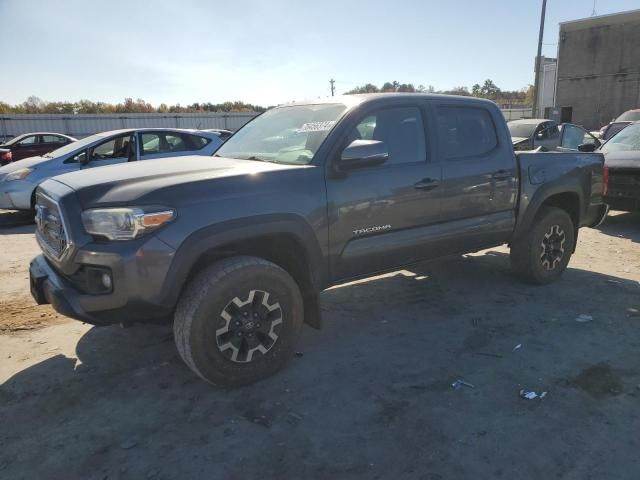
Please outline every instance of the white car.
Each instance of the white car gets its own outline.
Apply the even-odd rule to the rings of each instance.
[[[215,133],[206,132],[195,130],[146,128],[144,129],[128,129],[105,132],[93,135],[72,143],[41,156],[25,158],[0,168],[0,209],[25,210],[32,210],[34,206],[34,195],[36,187],[46,179],[72,171],[134,161],[190,155],[211,156],[223,142]]]

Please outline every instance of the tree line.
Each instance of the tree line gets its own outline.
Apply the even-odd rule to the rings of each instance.
[[[263,112],[267,108],[239,101],[214,104],[210,102],[196,103],[184,106],[179,104],[169,105],[162,103],[156,107],[141,99],[125,98],[124,102],[115,104],[104,102],[96,102],[88,100],[81,100],[74,102],[46,102],[35,96],[31,96],[26,101],[19,104],[13,105],[0,101],[0,114],[88,114],[99,113],[103,114],[116,113],[188,113],[211,112]]]
[[[239,101],[218,103],[204,102],[183,106],[179,104],[169,105],[162,103],[156,107],[142,99],[125,98],[123,102],[116,104],[98,101],[82,100],[74,102],[52,102],[44,101],[36,96],[30,96],[26,101],[19,104],[13,105],[0,101],[0,114],[88,114],[163,113],[238,112],[262,112],[266,110],[264,106],[255,105]],[[415,86],[411,83],[386,82],[380,87],[370,83],[356,87],[344,93],[351,94],[389,92],[411,92],[434,93],[479,97],[492,100],[500,105],[531,106],[533,102],[533,86],[518,90],[509,91],[500,89],[491,79],[486,79],[482,85],[477,83],[470,88],[461,85],[448,90],[437,90],[431,85],[427,86],[421,85]]]
[[[500,105],[505,104],[514,105],[531,106],[533,103],[533,87],[532,85],[520,90],[502,90],[490,79],[486,79],[482,85],[478,83],[474,84],[470,89],[465,86],[460,86],[447,90],[437,90],[431,85],[427,86],[421,85],[415,86],[411,83],[401,83],[397,81],[390,82],[386,82],[380,87],[370,83],[355,88],[344,93],[347,94],[376,93],[383,92],[406,92],[435,93],[478,97],[492,100]]]

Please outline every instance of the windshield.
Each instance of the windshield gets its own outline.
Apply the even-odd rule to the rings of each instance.
[[[50,158],[57,158],[81,149],[99,140],[109,138],[102,135],[93,135],[82,139],[68,144],[64,146],[43,155],[43,157]]]
[[[536,123],[507,123],[509,129],[511,137],[525,137],[527,138],[532,136],[534,131],[538,124]]]
[[[635,110],[631,111],[628,111],[619,116],[616,120],[617,121],[636,121],[640,120],[640,110]]]
[[[216,156],[290,164],[309,164],[331,129],[342,116],[347,108],[345,104],[317,104],[315,105],[301,105],[271,109],[255,119],[240,130],[216,151]]]
[[[622,130],[601,147],[600,151],[603,153],[621,151],[636,151],[640,150],[640,123],[636,124],[632,124]]]

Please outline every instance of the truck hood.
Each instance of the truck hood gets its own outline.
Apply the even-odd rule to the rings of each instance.
[[[610,168],[631,168],[640,169],[640,151],[619,151],[617,152],[609,152],[604,154],[605,160],[605,165]]]
[[[528,138],[526,137],[512,137],[512,143],[513,145],[526,141],[528,141]]]
[[[54,180],[64,184],[75,191],[83,207],[89,208],[101,205],[121,205],[136,202],[143,204],[156,203],[165,205],[180,202],[196,203],[198,195],[211,194],[211,181],[221,186],[227,178],[227,184],[237,190],[239,178],[251,177],[251,182],[240,182],[240,188],[245,186],[250,189],[252,184],[257,185],[258,179],[270,173],[307,168],[306,165],[286,165],[267,162],[203,156],[184,156],[133,162],[86,169],[58,176]],[[186,185],[193,187],[192,194],[184,195]]]

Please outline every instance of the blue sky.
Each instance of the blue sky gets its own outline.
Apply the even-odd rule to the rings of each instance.
[[[0,0],[2,35],[0,43],[0,100],[15,104],[34,94],[45,100],[77,100],[82,98],[112,102],[122,101],[124,97],[142,98],[153,104],[237,100],[265,105],[329,95],[329,78],[335,78],[338,94],[366,82],[377,84],[387,81],[431,85],[438,89],[469,85],[491,78],[501,89],[519,89],[532,82],[541,0],[421,0],[320,1],[282,0],[248,1],[163,0]],[[591,16],[594,0],[548,0],[544,54],[555,57],[559,22]],[[596,10],[599,15],[638,8],[637,0],[596,0]]]

